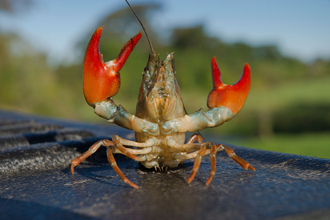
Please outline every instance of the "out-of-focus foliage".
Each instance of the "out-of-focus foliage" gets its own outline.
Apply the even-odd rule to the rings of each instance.
[[[320,59],[308,64],[294,58],[284,56],[276,45],[250,46],[243,42],[231,44],[224,42],[220,39],[208,35],[202,24],[190,27],[178,27],[173,29],[170,39],[162,41],[160,30],[150,24],[152,17],[161,7],[157,4],[133,6],[135,10],[144,24],[149,34],[155,50],[162,60],[170,52],[175,52],[177,76],[184,102],[189,112],[193,112],[206,104],[207,95],[212,88],[210,61],[214,55],[222,72],[222,80],[229,85],[235,83],[241,75],[245,62],[250,63],[252,74],[252,80],[251,91],[241,112],[229,123],[207,131],[228,134],[270,136],[276,133],[291,133],[325,131],[330,131],[329,113],[330,109],[330,61]],[[46,55],[35,51],[27,45],[17,35],[6,33],[0,33],[0,107],[13,109],[28,112],[72,119],[101,121],[84,101],[82,90],[82,79],[83,57],[75,64],[63,64],[56,67],[47,66]],[[126,41],[141,30],[139,24],[129,8],[126,7],[103,18],[95,28],[101,25],[105,26],[100,45],[100,49],[105,61],[115,58]],[[143,36],[121,71],[121,89],[114,99],[117,103],[120,103],[134,114],[141,78],[141,74],[147,62],[150,51],[147,41]],[[77,50],[84,51],[94,30],[87,30],[88,34],[77,43]]]
[[[48,64],[46,55],[41,53],[37,52],[14,34],[6,34],[0,33],[0,103],[1,107],[22,111],[46,115],[70,117],[77,119],[81,118],[76,116],[75,110],[77,107],[75,98],[80,97],[81,101],[83,101],[83,97],[79,96],[79,92],[72,92],[69,85],[63,86],[62,80]]]
[[[0,11],[13,14],[26,9],[29,6],[31,6],[32,2],[31,0],[0,0]]]
[[[279,152],[317,157],[330,159],[329,142],[329,132],[320,132],[316,133],[304,133],[303,135],[299,134],[278,134],[273,136],[269,136],[261,138],[253,138],[238,139],[240,138],[230,140],[232,141],[230,143],[252,148]]]

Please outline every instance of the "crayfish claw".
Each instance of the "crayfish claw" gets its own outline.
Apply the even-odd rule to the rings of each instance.
[[[245,64],[244,69],[242,76],[239,81],[232,85],[227,85],[221,82],[221,73],[214,56],[211,61],[212,74],[213,82],[213,90],[209,93],[207,104],[209,108],[220,107],[227,107],[235,115],[242,107],[247,97],[250,88],[251,80],[250,68],[248,64]]]
[[[103,27],[99,27],[94,33],[88,45],[86,53],[84,62],[83,79],[83,89],[86,101],[89,105],[93,106],[97,103],[105,100],[109,97],[111,97],[117,94],[119,90],[120,86],[120,76],[118,71],[121,69],[132,51],[136,44],[143,34],[140,32],[128,41],[122,48],[120,53],[114,60],[104,63],[102,54],[99,51],[99,41],[102,33]]]

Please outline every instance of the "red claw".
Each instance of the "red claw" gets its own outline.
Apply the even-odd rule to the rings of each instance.
[[[128,41],[122,48],[120,53],[114,60],[104,63],[102,55],[99,51],[99,41],[102,33],[103,27],[99,27],[94,33],[88,45],[86,53],[84,62],[83,79],[83,89],[86,100],[89,105],[93,105],[117,94],[119,90],[120,84],[120,75],[118,71],[121,69],[132,51],[136,44],[143,34],[140,32]]]
[[[245,64],[243,73],[239,81],[232,85],[227,85],[222,83],[221,78],[221,73],[214,56],[211,61],[213,81],[213,90],[209,93],[207,104],[209,108],[219,107],[223,106],[228,108],[235,115],[242,107],[247,97],[250,88],[251,80],[250,68],[248,64]]]

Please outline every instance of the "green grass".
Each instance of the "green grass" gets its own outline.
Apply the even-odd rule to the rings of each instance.
[[[324,104],[330,104],[330,76],[327,77],[306,79],[288,82],[284,82],[280,84],[267,87],[255,87],[251,83],[251,90],[243,107],[239,115],[249,114],[252,112],[267,112],[271,113],[278,111],[283,111],[296,104],[317,105],[321,103]],[[181,94],[187,110],[191,113],[197,110],[204,105],[204,110],[208,110],[206,103],[208,95],[212,87],[206,88],[195,87],[197,88],[193,91],[187,91],[182,88]],[[131,101],[132,104],[137,102]]]
[[[266,110],[282,109],[295,103],[317,104],[318,103],[330,103],[330,77],[324,77],[322,78],[313,78],[282,83],[276,86],[261,88],[254,88],[252,82],[250,94],[247,99],[243,110]]]
[[[260,138],[249,138],[243,139],[236,141],[231,141],[232,144],[258,149],[265,150],[287,153],[301,155],[330,159],[330,133],[324,132],[326,133],[308,133],[296,135],[275,135],[270,137]]]

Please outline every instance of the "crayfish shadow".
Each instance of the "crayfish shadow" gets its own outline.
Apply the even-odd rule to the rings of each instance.
[[[192,169],[193,163],[185,162],[181,164],[174,168],[161,169],[157,168],[157,169],[153,168],[149,169],[145,167],[139,162],[137,170],[136,168],[137,177],[139,180],[139,186],[143,189],[147,191],[155,196],[159,193],[163,193],[167,189],[173,189],[177,190],[180,189],[184,189],[187,185],[186,181],[188,174]]]
[[[155,168],[147,168],[140,163],[138,163],[137,172],[140,174],[151,174],[160,173],[173,174],[185,172],[190,171],[192,166],[193,166],[193,162],[183,162],[185,163],[180,163],[177,167],[171,168],[172,167]]]
[[[145,174],[164,173],[171,174],[191,171],[193,164],[193,160],[191,161],[183,161],[185,162],[179,164],[178,166],[173,168],[169,167],[157,168],[147,168],[140,163],[124,155],[120,154],[114,154],[114,157],[118,166],[120,169],[135,170],[140,174]],[[92,169],[98,169],[102,170],[105,169],[109,169],[102,166],[100,168],[100,165],[110,165],[107,159],[106,153],[106,149],[102,148],[89,157],[83,162],[80,164],[86,164],[86,163],[92,166],[96,166]],[[78,166],[74,168],[76,169],[80,166],[78,164]]]
[[[119,168],[129,179],[140,186],[144,188],[150,188],[158,187],[166,185],[175,186],[179,186],[181,187],[186,185],[186,181],[187,173],[192,171],[193,162],[187,161],[174,168],[161,169],[157,169],[153,168],[149,169],[145,167],[140,163],[133,160],[123,155],[117,154],[114,156],[117,164]],[[106,159],[101,160],[97,159],[97,160],[91,158],[91,160],[82,162],[81,164],[75,167],[75,173],[79,174],[77,179],[73,174],[71,178],[73,182],[78,181],[81,175],[84,179],[88,179],[104,184],[110,184],[116,186],[122,186],[127,187],[127,185],[119,178]],[[61,171],[67,174],[71,174],[70,169],[66,168]]]

